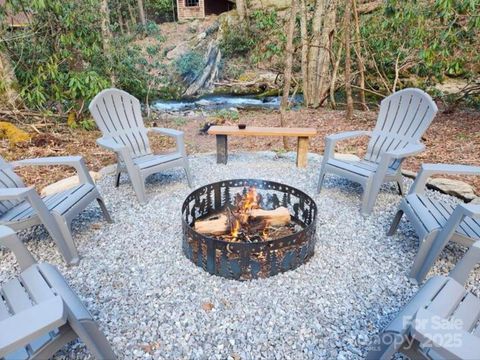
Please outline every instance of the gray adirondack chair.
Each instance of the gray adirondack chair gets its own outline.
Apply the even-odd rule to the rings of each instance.
[[[8,281],[0,286],[0,359],[48,359],[63,346],[74,339],[79,338],[84,342],[91,353],[98,359],[114,359],[115,356],[107,340],[88,311],[77,296],[72,290],[56,267],[46,263],[37,263],[13,230],[5,226],[0,226],[0,245],[9,249],[14,253],[21,270],[19,276]]]
[[[420,141],[422,136],[432,121],[437,111],[437,106],[428,94],[419,89],[404,89],[393,94],[383,100],[381,106],[376,125],[374,131],[353,131],[327,136],[325,140],[325,150],[320,172],[317,191],[321,191],[325,175],[331,173],[345,177],[352,181],[360,183],[364,190],[361,208],[362,214],[369,214],[373,208],[382,183],[394,181],[398,184],[399,192],[403,196],[403,181],[401,171],[401,164],[406,157],[414,155],[424,151],[425,147]],[[360,161],[348,161],[334,158],[336,142],[360,136],[371,136],[365,157]]]
[[[90,112],[104,136],[97,140],[97,144],[116,153],[117,157],[117,177],[116,184],[118,188],[121,172],[127,171],[138,199],[142,204],[147,201],[144,182],[147,177],[163,170],[178,167],[183,167],[186,173],[189,186],[191,186],[191,177],[184,142],[184,133],[177,130],[161,128],[145,128],[141,113],[141,108],[139,100],[124,91],[112,88],[104,90],[93,99],[89,106]],[[176,151],[165,155],[156,155],[152,153],[147,136],[148,132],[169,136],[174,138],[176,142]]]
[[[410,301],[396,316],[373,343],[366,359],[390,359],[397,352],[402,352],[412,359],[478,359],[480,355],[480,299],[464,289],[469,274],[480,261],[480,242],[476,242],[458,263],[448,276],[437,276],[430,278]]]
[[[83,158],[79,156],[68,156],[66,157],[54,157],[29,159],[8,163],[0,156],[0,225],[7,225],[16,230],[22,230],[38,224],[43,224],[55,242],[60,252],[68,264],[76,264],[79,260],[79,256],[71,234],[71,221],[93,201],[97,200],[104,217],[108,222],[112,221],[103,200],[86,167]],[[63,165],[75,167],[81,184],[67,190],[41,198],[33,188],[25,186],[20,177],[12,170],[16,167],[23,166],[51,166],[54,165]]]
[[[387,235],[393,235],[398,227],[400,221],[404,213],[413,226],[419,238],[419,249],[409,275],[418,282],[422,282],[429,270],[450,239],[465,246],[470,246],[476,241],[480,240],[480,205],[466,204],[462,203],[455,207],[443,201],[436,200],[426,196],[425,189],[428,178],[435,174],[480,175],[480,167],[461,165],[433,164],[423,164],[407,196],[401,200],[398,210]]]

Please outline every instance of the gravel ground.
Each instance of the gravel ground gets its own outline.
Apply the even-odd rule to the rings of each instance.
[[[320,157],[312,154],[308,169],[296,169],[291,153],[279,158],[273,152],[231,153],[228,165],[216,165],[214,154],[194,156],[191,161],[196,186],[230,178],[261,178],[285,183],[299,188],[313,196],[319,209],[317,243],[314,257],[306,264],[295,270],[266,279],[240,282],[209,275],[186,259],[181,250],[181,204],[190,191],[181,169],[153,176],[146,187],[150,201],[146,207],[139,206],[126,177],[119,189],[113,188],[114,176],[106,176],[98,185],[116,222],[111,225],[102,220],[99,209],[93,205],[74,222],[74,236],[82,259],[78,266],[67,268],[44,230],[40,227],[20,234],[38,260],[50,262],[58,266],[104,330],[118,357],[124,359],[157,358],[174,359],[257,359],[362,358],[367,352],[369,342],[419,288],[406,277],[418,246],[414,231],[404,220],[396,236],[389,237],[385,235],[400,198],[392,185],[383,188],[372,216],[362,217],[359,212],[361,188],[339,177],[328,176],[321,195],[314,192]],[[445,274],[463,253],[463,249],[451,244],[431,272]],[[13,255],[0,249],[0,281],[4,281],[17,271]],[[81,342],[73,342],[56,357],[84,359],[90,355]],[[472,277],[470,284],[478,293],[480,283]],[[448,201],[458,201],[451,197],[434,193]]]

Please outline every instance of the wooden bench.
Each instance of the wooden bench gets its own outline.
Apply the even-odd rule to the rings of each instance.
[[[217,163],[226,164],[228,159],[228,136],[262,136],[270,137],[274,136],[281,137],[298,137],[297,148],[297,166],[303,168],[307,166],[307,158],[309,138],[315,136],[317,132],[314,128],[292,128],[270,127],[248,127],[245,129],[241,130],[236,126],[212,126],[208,131],[209,134],[216,135],[217,149]]]

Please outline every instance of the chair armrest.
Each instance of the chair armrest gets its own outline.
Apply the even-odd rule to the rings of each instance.
[[[167,136],[175,138],[177,151],[181,153],[185,157],[186,153],[184,141],[184,132],[182,131],[177,130],[173,129],[161,128],[153,127],[155,128],[149,128],[148,131]]]
[[[480,167],[476,166],[465,165],[457,164],[422,164],[419,172],[411,188],[409,193],[414,193],[423,194],[425,191],[425,186],[427,181],[430,176],[437,174],[443,174],[466,175],[480,175]]]
[[[26,269],[37,262],[35,260],[21,240],[19,239],[14,230],[4,225],[0,225],[0,245],[5,247],[12,251],[16,258],[19,264],[22,271]]]
[[[478,350],[480,347],[480,339],[472,334],[465,331],[460,324],[448,320],[427,309],[421,309],[417,312],[415,320],[412,324],[410,331],[414,338],[425,344],[432,347],[442,358],[451,359],[471,359],[478,358]]]
[[[424,151],[425,149],[425,145],[421,144],[409,144],[404,148],[386,152],[384,155],[389,157],[392,159],[399,159],[415,155]]]
[[[440,231],[435,238],[434,242],[423,263],[419,272],[418,277],[423,278],[439,256],[442,250],[452,238],[456,230],[465,218],[466,217],[473,217],[480,218],[480,205],[462,204],[458,204]],[[480,259],[480,251],[479,244],[475,243],[450,274],[450,277],[454,278],[457,282],[465,284],[468,278],[470,272]]]
[[[380,155],[379,163],[373,178],[374,185],[378,190],[381,185],[390,165],[391,165],[393,160],[401,159],[418,153],[424,151],[425,147],[424,145],[419,143],[420,144],[409,144],[404,148],[391,151],[385,152]]]
[[[351,131],[334,134],[326,136],[326,140],[336,142],[352,138],[363,136],[368,136],[372,135],[370,131],[365,131],[359,130],[361,131]]]
[[[148,130],[152,132],[158,133],[164,135],[172,137],[184,136],[184,132],[179,130],[173,129],[163,128],[159,128],[155,127],[153,128],[149,128]]]
[[[364,136],[371,136],[371,131],[350,131],[329,135],[325,137],[325,150],[324,154],[325,160],[334,157],[335,147],[337,142],[353,138]]]
[[[460,261],[456,265],[452,270],[448,276],[452,278],[456,281],[462,284],[465,284],[471,272],[478,263],[480,263],[480,241],[477,241],[472,245]]]
[[[13,167],[26,166],[50,166],[55,165],[57,166],[62,165],[69,166],[75,168],[81,182],[94,184],[94,183],[89,173],[82,156],[62,156],[58,157],[49,157],[30,159],[26,159],[18,161],[12,162]]]
[[[35,211],[41,221],[45,226],[49,232],[53,239],[57,239],[56,241],[64,238],[57,224],[53,218],[46,205],[38,194],[33,187],[29,188],[0,188],[0,200],[8,200],[27,201]]]
[[[1,321],[0,322],[0,357],[2,358],[6,355],[25,346],[42,335],[46,334],[51,331],[62,326],[66,323],[67,315],[61,296],[55,296]]]
[[[0,188],[0,201],[4,201],[7,200],[11,201],[13,200],[22,201],[28,198],[29,194],[34,193],[36,193],[34,189],[30,187],[26,188]]]
[[[96,142],[98,145],[111,151],[117,152],[121,152],[127,150],[128,150],[126,146],[118,143],[112,139],[110,138],[106,138],[102,137],[97,139]]]
[[[114,140],[110,138],[106,138],[102,137],[97,139],[96,141],[98,145],[108,150],[113,151],[124,161],[126,165],[130,168],[134,167],[133,161],[131,155],[130,150],[127,146],[118,143]]]

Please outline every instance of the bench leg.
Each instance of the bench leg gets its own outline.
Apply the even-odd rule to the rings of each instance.
[[[309,138],[307,137],[298,137],[297,150],[297,167],[301,168],[305,168],[307,165],[307,158],[308,150]]]
[[[217,164],[227,164],[228,156],[228,143],[227,139],[228,139],[226,135],[216,135],[217,151]]]

